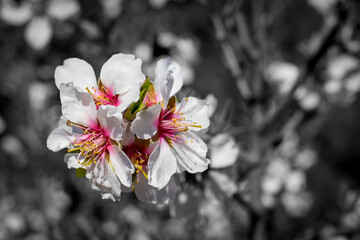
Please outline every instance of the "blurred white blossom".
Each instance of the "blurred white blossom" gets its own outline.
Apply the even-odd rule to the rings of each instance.
[[[56,223],[60,221],[64,216],[67,210],[71,203],[71,197],[65,192],[63,187],[61,183],[54,179],[45,179],[41,182],[42,184],[42,188],[44,193],[43,200],[44,208],[47,219],[52,223]]]
[[[10,232],[14,233],[18,233],[24,231],[26,226],[25,225],[25,221],[24,216],[19,213],[15,212],[11,212],[7,213],[4,219],[4,225]]]
[[[177,38],[172,32],[161,32],[157,38],[157,42],[161,47],[168,48],[173,47],[175,43]]]
[[[328,13],[331,8],[335,5],[336,1],[337,0],[307,0],[308,4],[315,8],[317,10],[321,13],[325,14]]]
[[[74,16],[80,12],[80,6],[77,1],[73,0],[50,0],[47,9],[47,14],[51,17],[55,19],[60,21],[64,21]]]
[[[175,49],[177,57],[181,59],[185,62],[191,63],[195,63],[198,59],[199,55],[198,53],[199,51],[199,47],[198,45],[193,39],[189,38],[178,38],[175,42]]]
[[[165,7],[165,6],[169,0],[148,0],[151,7],[153,7],[155,9],[161,9],[161,8]]]
[[[38,111],[43,110],[48,102],[48,100],[52,93],[52,88],[47,84],[46,84],[39,82],[34,82],[30,84],[28,91],[30,103],[30,105],[33,109]]]
[[[29,21],[33,14],[31,6],[31,3],[27,1],[23,1],[19,6],[15,1],[11,0],[2,0],[1,3],[0,12],[0,16],[2,20],[9,24],[13,26],[20,26],[24,24],[28,21]]]
[[[231,224],[230,220],[224,211],[224,208],[221,202],[217,202],[205,200],[203,200],[200,209],[200,215],[206,219],[206,226],[204,226],[204,231],[206,239],[227,239],[231,233]]]
[[[232,166],[236,161],[237,160],[240,153],[240,148],[237,143],[234,137],[231,135],[227,133],[220,133],[213,137],[210,141],[209,148],[210,146],[210,155],[211,161],[210,166],[213,168],[222,168]]]
[[[117,226],[116,222],[112,221],[107,221],[103,223],[102,226],[103,231],[110,235],[115,236],[117,234],[118,230],[118,224]]]
[[[44,14],[40,15],[36,14],[38,8],[40,3],[38,3],[27,0],[18,5],[12,0],[2,0],[2,5],[0,15],[3,20],[10,25],[15,26],[21,26],[28,22],[29,22],[25,29],[25,33],[24,34],[25,40],[30,47],[37,51],[41,50],[47,46],[51,39],[53,34],[53,28],[51,22],[51,18],[60,21],[64,21],[74,16],[80,12],[80,6],[76,0],[50,0],[44,10]]]
[[[303,171],[293,170],[288,173],[285,180],[285,189],[289,192],[293,193],[297,193],[301,192],[304,188],[306,183],[305,176]]]
[[[300,71],[298,67],[292,63],[279,61],[275,61],[270,64],[267,69],[266,72],[268,76],[270,82],[274,84],[278,87],[280,94],[285,94],[289,92],[295,83],[300,73]]]
[[[290,158],[295,156],[298,152],[299,138],[298,134],[295,132],[291,131],[286,133],[283,140],[281,144],[278,148],[279,155],[284,158],[286,159],[290,159]]]
[[[205,98],[205,99],[209,106],[209,112],[208,114],[210,118],[212,117],[216,110],[218,104],[218,100],[217,99],[214,95],[210,93],[211,94],[208,94]]]
[[[23,146],[20,140],[16,137],[12,135],[6,135],[2,137],[1,142],[1,147],[3,150],[5,152],[11,155],[17,156],[19,153],[23,152]]]
[[[286,179],[287,176],[290,170],[290,166],[288,162],[283,159],[279,158],[277,158],[272,160],[269,164],[267,168],[264,176],[262,180],[262,189],[266,192],[271,194],[275,194],[279,192],[282,188]]]
[[[313,166],[317,161],[317,156],[316,152],[313,149],[307,148],[299,152],[294,161],[295,166],[301,169],[306,170]]]
[[[349,55],[343,55],[337,56],[338,55],[335,56],[329,60],[326,71],[327,71],[327,75],[329,76],[330,80],[335,80],[339,81],[343,79],[348,72],[359,67],[359,61],[355,58]]]
[[[53,32],[53,30],[49,19],[45,16],[41,17],[37,17],[33,18],[26,28],[25,33],[25,39],[26,41],[29,45],[31,47],[35,50],[40,50],[44,48],[49,42],[51,39]]]
[[[346,90],[350,93],[355,94],[360,91],[360,71],[359,71],[354,74],[353,74],[348,78],[346,80],[344,86]]]
[[[321,101],[321,99],[319,93],[315,92],[316,91],[309,90],[303,87],[304,88],[300,88],[295,92],[295,96],[299,103],[301,107],[302,108],[307,111],[315,110],[319,105]]]
[[[145,62],[150,62],[152,59],[153,54],[153,50],[149,43],[145,42],[141,42],[137,44],[134,51],[135,56],[139,57],[141,59]]]
[[[276,200],[273,194],[267,193],[269,192],[264,192],[261,196],[261,203],[262,203],[264,207],[269,208],[275,207],[274,206],[276,202]]]
[[[122,10],[122,5],[124,1],[122,0],[101,0],[100,3],[102,5],[103,9],[104,15],[110,19],[114,19],[118,17],[120,14]]]
[[[218,171],[210,170],[209,173],[209,175],[217,186],[226,196],[230,197],[237,192],[237,188],[238,190],[236,183],[231,179],[230,179],[228,175],[220,172]]]
[[[309,193],[305,192],[295,194],[286,192],[282,195],[281,199],[282,203],[289,214],[290,214],[296,217],[302,217],[307,215],[313,204],[313,199],[311,195]]]
[[[87,37],[91,39],[96,39],[100,37],[101,35],[101,33],[99,27],[93,22],[87,20],[83,20],[80,22],[80,26],[81,28],[84,32]]]
[[[324,88],[327,93],[330,94],[335,94],[341,91],[342,89],[342,82],[340,81],[334,80],[330,79],[332,80],[329,80],[324,84]]]

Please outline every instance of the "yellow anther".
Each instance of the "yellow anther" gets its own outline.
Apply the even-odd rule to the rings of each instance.
[[[193,142],[193,140],[190,141]]]
[[[185,143],[188,143],[186,140]]]
[[[188,98],[186,98],[186,101],[188,101]]]

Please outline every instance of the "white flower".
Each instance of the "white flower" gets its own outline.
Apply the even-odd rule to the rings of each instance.
[[[135,170],[131,162],[124,152],[120,148],[118,142],[122,139],[123,129],[121,125],[122,121],[122,114],[120,110],[113,106],[101,106],[97,109],[91,95],[76,90],[72,83],[59,85],[63,117],[60,119],[58,127],[54,129],[48,138],[47,143],[48,148],[53,151],[58,151],[64,148],[69,148],[68,152],[65,156],[65,161],[69,168],[81,168],[86,169],[86,176],[89,180],[93,189],[101,191],[103,198],[115,200],[120,200],[121,186],[130,187],[132,183],[132,174]]]
[[[56,68],[55,73],[55,82],[58,88],[64,83],[73,83],[76,88],[79,92],[91,94],[98,108],[101,105],[112,105],[118,107],[122,111],[126,109],[131,103],[139,99],[140,86],[145,80],[145,75],[142,73],[141,68],[142,63],[140,59],[135,59],[135,56],[128,54],[123,54],[119,53],[112,56],[102,67],[99,80],[97,81],[93,68],[85,61],[77,58],[71,58],[64,61],[63,65]]]
[[[167,203],[175,199],[177,186],[175,182],[172,177],[167,185],[160,190],[154,187],[149,185],[148,180],[148,163],[149,157],[153,151],[157,144],[149,142],[151,140],[143,140],[135,137],[135,135],[131,133],[130,128],[130,123],[126,123],[125,132],[124,137],[121,143],[123,150],[130,159],[135,167],[136,171],[132,187],[138,199],[147,202],[155,204],[160,204]]]
[[[166,186],[175,172],[181,172],[185,170],[191,173],[201,172],[206,170],[210,161],[206,158],[207,146],[195,132],[205,132],[209,125],[208,106],[204,100],[199,100],[193,97],[185,98],[179,104],[173,96],[179,91],[183,84],[180,66],[175,62],[169,59],[163,59],[158,62],[155,73],[156,75],[154,82],[155,95],[153,99],[149,98],[145,100],[151,107],[138,113],[131,126],[131,130],[138,138],[147,139],[158,140],[157,145],[149,157],[148,168],[149,166],[149,184],[154,187],[161,189]]]

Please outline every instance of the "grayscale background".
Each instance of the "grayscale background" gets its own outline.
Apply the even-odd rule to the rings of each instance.
[[[53,0],[0,0],[0,240],[123,239],[139,240],[222,239],[275,240],[360,240],[360,99],[360,3],[356,0]],[[54,154],[46,148],[46,140],[61,114],[59,94],[54,82],[54,71],[66,58],[75,57],[84,59],[94,67],[97,77],[103,63],[112,55],[120,52],[133,54],[142,59],[144,72],[152,78],[157,60],[168,55],[181,65],[185,84],[179,96],[194,96],[207,99],[211,107],[211,126],[204,138],[209,148],[208,157],[213,161],[208,170],[201,174],[177,174],[178,191],[176,200],[168,205],[151,205],[140,201],[132,194],[123,194],[120,203],[101,199],[99,192],[93,191],[87,179],[76,177],[75,170],[67,168],[63,160],[65,150]]]

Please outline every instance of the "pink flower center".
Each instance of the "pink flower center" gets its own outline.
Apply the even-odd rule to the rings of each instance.
[[[160,115],[158,125],[158,132],[160,138],[165,138],[171,147],[172,143],[181,142],[187,143],[183,137],[181,133],[188,131],[190,127],[195,127],[199,128],[203,127],[190,119],[186,119],[181,112],[182,106],[176,111],[174,106],[172,109],[168,108],[162,109]]]
[[[133,143],[134,144],[132,144],[128,146],[123,146],[123,150],[125,154],[129,157],[133,164],[136,169],[135,183],[136,185],[139,181],[139,176],[140,172],[144,175],[147,180],[148,176],[147,174],[148,172],[148,160],[150,153],[146,148]]]
[[[92,96],[95,102],[96,106],[97,110],[98,109],[100,105],[111,105],[116,106],[116,107],[120,105],[120,102],[117,95],[114,94],[113,90],[108,89],[101,85],[99,90],[92,87],[91,92],[89,88],[86,88],[86,89]]]
[[[70,152],[79,152],[78,159],[78,163],[86,166],[106,158],[106,153],[108,149],[111,145],[110,139],[104,130],[97,124],[95,124],[91,127],[86,127],[78,124],[72,123],[68,120],[68,125],[75,127],[82,130],[83,134],[79,135],[72,144],[74,148],[67,151]]]

